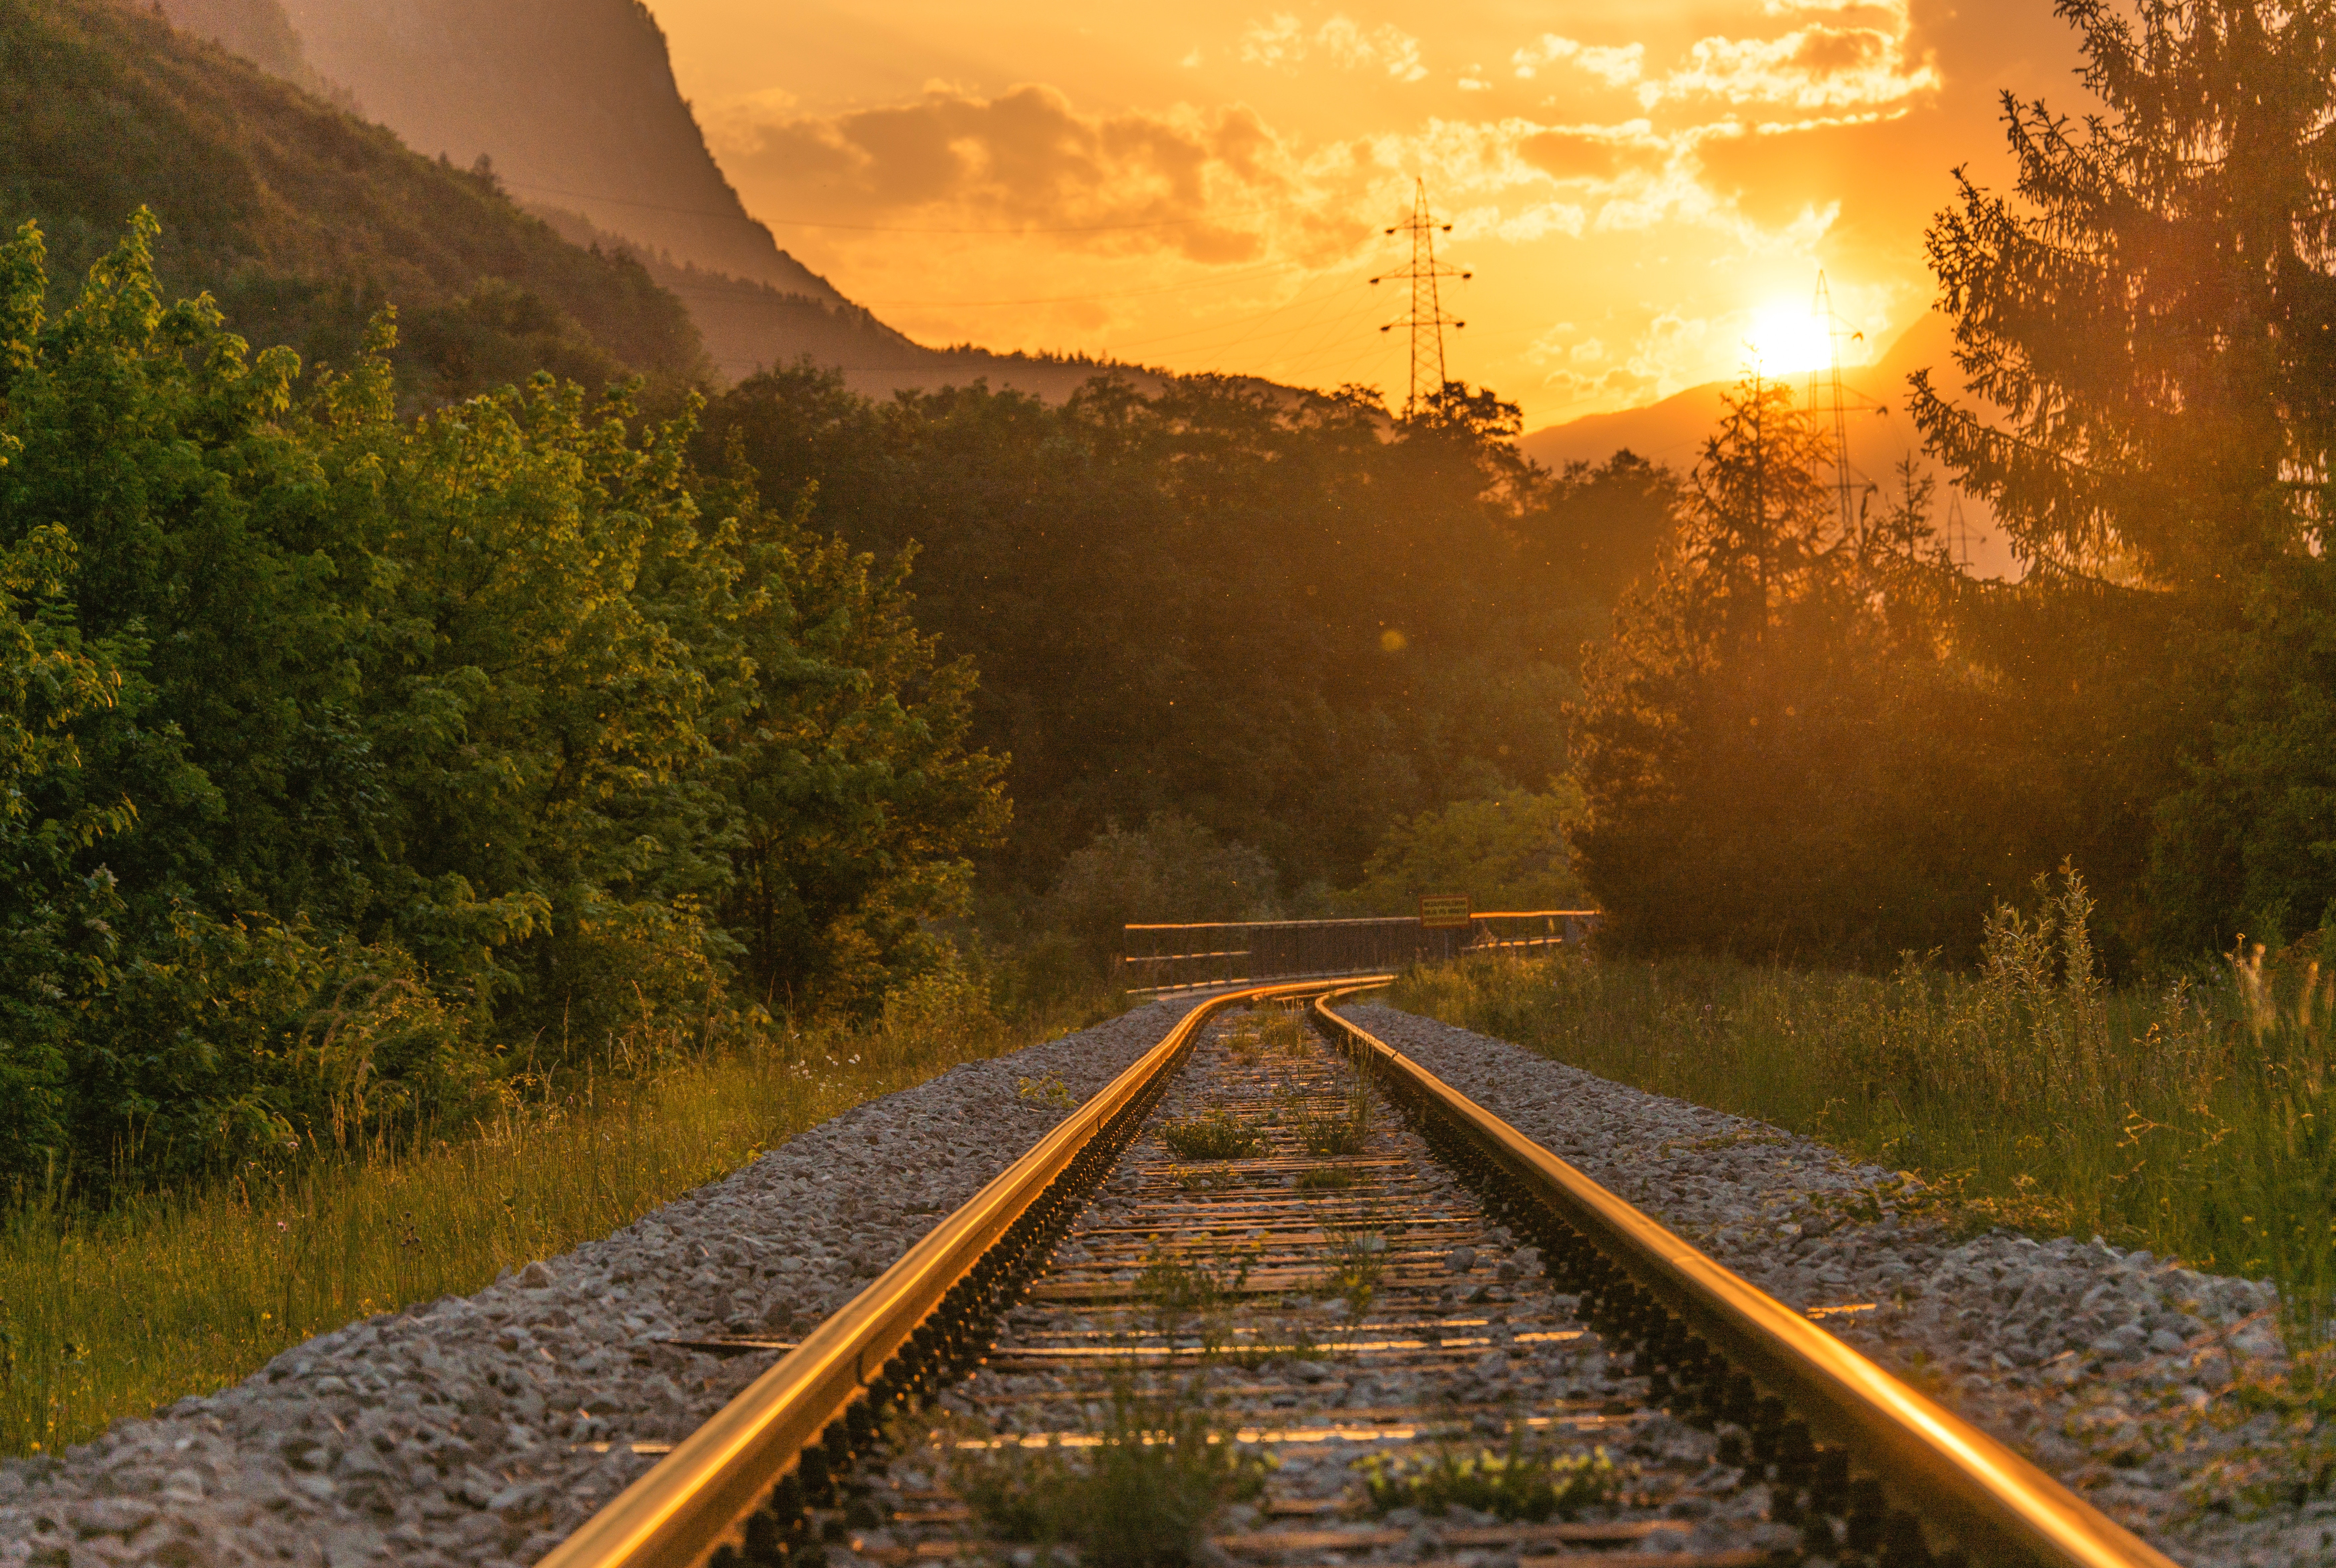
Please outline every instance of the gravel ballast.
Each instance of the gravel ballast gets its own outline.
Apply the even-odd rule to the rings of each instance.
[[[2289,1370],[2273,1284],[2205,1274],[2094,1240],[2039,1242],[2001,1231],[1959,1242],[1897,1175],[1766,1124],[1628,1088],[1502,1041],[1383,1006],[1342,1007],[1346,1015],[1785,1302],[1798,1308],[1866,1307],[1823,1320],[1840,1337],[2018,1448],[2171,1556],[2190,1565],[2323,1563],[2336,1555],[2336,1499],[2286,1495],[2316,1475],[2308,1426],[2247,1396]]]
[[[156,1563],[176,1568],[284,1563],[322,1568],[394,1562],[403,1568],[532,1563],[654,1462],[628,1445],[682,1438],[776,1359],[767,1354],[720,1359],[657,1342],[706,1335],[792,1337],[837,1308],[1060,1119],[1061,1105],[1019,1092],[1017,1079],[1055,1078],[1083,1100],[1161,1039],[1189,1004],[1147,1006],[1076,1034],[950,1072],[849,1111],[607,1238],[526,1267],[482,1292],[355,1323],[283,1352],[244,1383],[131,1422],[58,1457],[0,1461],[0,1568]]]

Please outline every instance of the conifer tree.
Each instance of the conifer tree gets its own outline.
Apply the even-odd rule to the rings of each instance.
[[[2139,927],[2169,956],[2318,922],[2336,903],[2336,740],[2323,717],[2336,710],[2336,588],[2326,560],[2328,487],[2336,422],[2336,15],[2327,4],[2274,5],[2257,0],[2151,0],[2130,12],[2098,0],[2062,0],[2058,10],[2080,31],[2095,110],[2077,119],[2039,102],[2004,101],[2018,179],[2008,195],[1963,180],[1959,203],[1938,218],[1928,241],[1968,390],[1992,408],[1961,403],[1918,376],[1911,411],[1965,491],[1987,498],[2029,572],[2029,595],[2062,591],[2064,619],[2153,628],[2136,667],[2107,675],[2098,659],[2067,677],[2126,693],[2117,729],[2164,750],[2141,783],[2156,802],[2151,876]]]
[[[1591,821],[1574,836],[1584,878],[1611,918],[1613,939],[1638,949],[1701,948],[1853,962],[1884,961],[1902,945],[1930,946],[1969,894],[1942,888],[1941,862],[1909,824],[1928,810],[1903,781],[1938,777],[1942,760],[1906,755],[1929,744],[1933,729],[1901,721],[1907,674],[1939,665],[1930,595],[1904,592],[1903,580],[1931,538],[1919,494],[1884,528],[1844,528],[1818,474],[1825,455],[1820,433],[1784,384],[1749,376],[1731,393],[1695,472],[1682,524],[1656,574],[1623,597],[1610,641],[1587,661],[1582,698],[1571,711],[1574,753]]]
[[[2101,0],[2059,0],[2058,10],[2082,33],[2085,83],[2100,105],[2081,119],[2006,94],[2003,108],[2018,175],[2012,194],[1987,190],[1961,174],[1960,202],[1939,216],[1926,239],[1968,389],[1997,411],[1993,421],[1916,376],[1911,412],[1966,491],[1987,498],[2025,562],[2047,573],[2223,595],[2265,563],[2317,539],[2336,416],[2336,206],[2330,194],[2336,166],[2336,37],[2327,5],[2274,5],[2257,0],[2150,0],[2131,15]]]

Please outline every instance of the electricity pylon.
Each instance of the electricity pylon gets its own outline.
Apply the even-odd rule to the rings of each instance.
[[[1438,230],[1449,233],[1452,224],[1436,225],[1429,211],[1422,179],[1417,180],[1413,213],[1406,223],[1386,228],[1387,236],[1408,230],[1413,244],[1409,266],[1369,279],[1373,286],[1387,278],[1409,280],[1412,288],[1408,314],[1379,327],[1383,333],[1408,325],[1410,336],[1410,386],[1403,414],[1406,419],[1414,418],[1441,397],[1446,381],[1443,327],[1464,328],[1465,322],[1445,314],[1440,305],[1439,280],[1445,277],[1471,278],[1473,273],[1436,260],[1433,237]]]
[[[1810,405],[1813,412],[1830,413],[1833,429],[1833,485],[1835,492],[1843,538],[1854,538],[1856,529],[1854,477],[1848,456],[1845,406],[1841,378],[1841,344],[1845,334],[1853,341],[1863,341],[1863,332],[1844,334],[1843,322],[1833,311],[1825,274],[1820,270],[1813,303],[1813,315],[1821,323],[1829,341],[1828,364],[1811,369]]]

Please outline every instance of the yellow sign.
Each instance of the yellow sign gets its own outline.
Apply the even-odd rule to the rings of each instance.
[[[1420,925],[1426,929],[1465,928],[1471,924],[1471,903],[1468,895],[1423,895],[1420,898]]]

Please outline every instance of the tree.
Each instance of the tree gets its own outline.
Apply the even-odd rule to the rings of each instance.
[[[1578,907],[1586,895],[1572,865],[1568,834],[1582,815],[1582,791],[1572,780],[1563,779],[1542,794],[1521,792],[1499,799],[1457,801],[1397,824],[1366,864],[1362,884],[1338,899],[1341,906],[1356,914],[1400,915],[1416,912],[1421,895],[1465,892],[1478,910],[1526,911]]]
[[[1820,452],[1813,422],[1783,386],[1754,377],[1737,384],[1693,475],[1681,520],[1655,572],[1623,595],[1611,641],[1586,662],[1583,695],[1568,714],[1588,820],[1573,833],[1582,875],[1610,916],[1609,939],[1641,950],[1701,949],[1861,963],[1888,963],[1901,948],[1953,944],[1984,909],[1995,845],[1969,828],[1994,800],[1985,749],[1972,746],[1979,685],[1957,648],[1922,490],[1910,485],[1883,518],[1858,518],[1847,532],[1813,471]]]
[[[1605,522],[1552,479],[1514,450],[1515,405],[1457,383],[1426,418],[1395,424],[1368,388],[1293,396],[1229,377],[1180,377],[1148,392],[1101,376],[1061,406],[975,386],[874,403],[851,395],[833,374],[798,365],[748,379],[710,406],[697,453],[712,468],[734,440],[774,498],[809,494],[809,522],[887,560],[913,541],[919,549],[919,623],[983,671],[968,744],[1012,760],[1013,836],[982,867],[990,884],[1035,906],[1076,853],[1114,823],[1137,824],[1171,810],[1270,857],[1286,887],[1352,883],[1388,826],[1446,800],[1524,791],[1564,769],[1562,739],[1547,716],[1572,690],[1572,667],[1594,610],[1576,582],[1572,538]]]
[[[2109,679],[2136,700],[2122,727],[2166,741],[2156,755],[2133,759],[2158,807],[2150,897],[2156,942],[2171,954],[2228,943],[2240,925],[2315,918],[2336,891],[2336,857],[2319,827],[2336,802],[2336,754],[2302,716],[2328,709],[2331,677],[2326,503],[2336,401],[2336,211],[2327,199],[2336,157],[2324,130],[2336,106],[2336,31],[2326,5],[2276,6],[2248,0],[2152,0],[2132,14],[2094,0],[2062,0],[2058,9],[2080,31],[2096,110],[2078,121],[2006,95],[2005,112],[2018,180],[2008,197],[1962,180],[1960,203],[1939,216],[1927,242],[1970,391],[1993,408],[1994,422],[1916,378],[1914,417],[1965,488],[1991,500],[2040,592],[2073,583],[2127,601],[2127,617],[2166,626],[2142,666]]]
[[[679,1039],[729,1016],[742,966],[754,993],[859,1007],[937,956],[929,924],[963,908],[967,859],[1003,825],[998,762],[964,746],[973,670],[941,661],[910,619],[904,557],[888,570],[762,508],[746,473],[710,479],[687,461],[692,420],[640,421],[624,387],[597,400],[546,373],[409,421],[397,413],[387,314],[346,371],[307,373],[286,349],[252,354],[207,296],[164,305],[152,274],[153,221],[143,214],[62,315],[48,318],[41,239],[29,225],[0,256],[0,854],[11,873],[0,886],[0,1171],[23,1172],[60,1153],[99,1175],[180,1176],[340,1130],[445,1110],[516,1057],[557,1072],[644,1026]],[[794,927],[756,916],[780,886]]]

